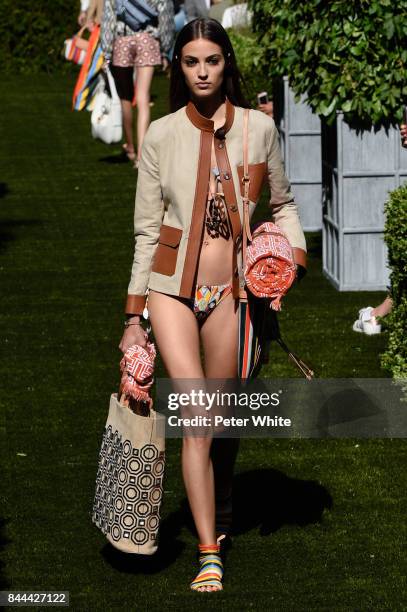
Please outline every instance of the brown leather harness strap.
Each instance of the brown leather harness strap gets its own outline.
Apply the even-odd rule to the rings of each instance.
[[[244,193],[242,198],[243,202],[243,227],[242,246],[243,270],[244,272],[246,261],[247,241],[252,239],[250,227],[249,206],[249,191],[250,181],[248,161],[248,133],[249,113],[249,109],[244,109],[243,122],[243,176],[242,180],[244,188]]]
[[[191,297],[196,270],[204,224],[207,197],[208,179],[210,171],[211,150],[212,142],[212,131],[201,130],[200,153],[193,209],[186,254],[179,295],[182,297]]]
[[[240,218],[237,201],[230,164],[227,153],[225,141],[217,136],[215,131],[214,142],[215,154],[220,176],[220,180],[225,198],[226,206],[232,231],[233,245],[233,275],[232,279],[233,295],[234,298],[239,297],[239,275],[237,265],[237,247],[242,228]]]

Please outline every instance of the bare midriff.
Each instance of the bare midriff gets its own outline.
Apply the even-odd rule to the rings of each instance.
[[[206,209],[204,221],[204,228],[201,245],[196,280],[196,285],[222,285],[231,283],[233,260],[233,246],[232,233],[228,215],[224,201],[223,192],[220,178],[216,177],[217,171],[217,165],[213,143],[212,141],[211,167]]]

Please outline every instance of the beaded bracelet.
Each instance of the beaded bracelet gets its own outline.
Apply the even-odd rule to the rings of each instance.
[[[140,325],[141,327],[142,323],[140,322],[132,322],[132,323],[126,320],[124,323],[125,328],[127,328],[132,325]]]

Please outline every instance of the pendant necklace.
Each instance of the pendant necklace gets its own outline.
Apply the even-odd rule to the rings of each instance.
[[[219,238],[220,236],[228,240],[230,236],[230,232],[228,223],[228,219],[224,199],[224,193],[217,191],[214,194],[211,190],[210,181],[209,182],[209,196],[207,202],[205,224],[208,236],[212,238]],[[218,168],[212,168],[212,172],[215,176],[216,185],[218,188],[219,178],[220,174]],[[203,244],[210,244],[206,240]]]

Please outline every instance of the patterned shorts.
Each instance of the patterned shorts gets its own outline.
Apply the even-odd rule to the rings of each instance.
[[[113,65],[121,67],[148,66],[160,65],[162,63],[161,58],[159,41],[146,32],[138,32],[130,36],[119,36],[115,39],[113,49],[113,56],[112,61]]]

